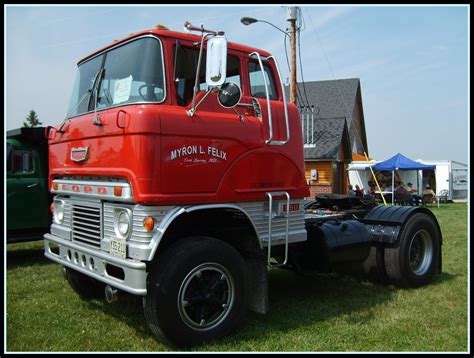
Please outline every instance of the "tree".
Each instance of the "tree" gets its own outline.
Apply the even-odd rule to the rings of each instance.
[[[27,120],[27,122],[23,122],[23,127],[35,127],[39,125],[42,125],[42,122],[39,122],[39,120],[35,111],[33,110],[31,110],[26,118]]]

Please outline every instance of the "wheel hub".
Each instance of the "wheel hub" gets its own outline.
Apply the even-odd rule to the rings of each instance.
[[[431,263],[433,259],[433,243],[430,235],[428,231],[423,229],[416,232],[413,236],[410,243],[409,250],[409,262],[410,268],[414,274],[419,275],[425,274],[428,270]]]
[[[183,322],[193,329],[204,330],[209,330],[220,324],[227,316],[234,300],[235,290],[232,276],[226,268],[216,263],[205,263],[198,266],[189,272],[182,282],[178,295],[178,309]]]

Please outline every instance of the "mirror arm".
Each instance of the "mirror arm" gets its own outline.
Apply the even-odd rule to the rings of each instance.
[[[244,115],[240,114],[235,108],[236,107],[232,107],[233,111],[237,114],[241,122],[244,122]]]
[[[193,106],[190,110],[187,110],[187,114],[192,117],[194,115],[198,108],[201,104],[209,95],[213,90],[214,89],[209,89],[207,92],[198,103],[194,106],[194,103]],[[193,99],[194,101],[194,98]]]
[[[204,41],[210,36],[212,36],[212,34],[207,34],[202,37],[198,61],[195,83],[193,90],[192,108],[192,112],[191,116],[192,116],[197,108],[195,106],[195,98],[198,90],[199,76],[203,49],[204,45]]]

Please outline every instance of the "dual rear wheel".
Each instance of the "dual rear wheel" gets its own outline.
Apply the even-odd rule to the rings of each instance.
[[[441,257],[440,253],[441,247],[441,240],[439,232],[435,222],[431,217],[423,213],[417,213],[408,219],[408,221],[400,234],[400,237],[396,245],[372,247],[370,254],[364,263],[364,269],[367,274],[373,281],[384,284],[393,283],[395,286],[405,288],[414,287],[418,287],[429,283],[437,272]]]

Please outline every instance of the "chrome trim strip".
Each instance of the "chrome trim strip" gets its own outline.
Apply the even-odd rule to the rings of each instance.
[[[146,260],[151,261],[154,257],[162,238],[168,228],[175,219],[182,214],[199,210],[212,209],[231,209],[236,210],[244,214],[251,223],[254,231],[258,239],[259,248],[262,249],[268,246],[269,236],[267,231],[268,227],[264,224],[268,223],[268,211],[264,207],[264,201],[248,202],[230,204],[207,204],[184,207],[174,207],[164,216],[158,226],[149,246],[151,249]],[[289,237],[288,242],[291,243],[305,241],[307,237],[304,220],[303,199],[295,199],[290,200],[290,204],[300,204],[300,211],[296,212],[290,210],[289,229]],[[273,222],[272,245],[276,245],[280,244],[280,240],[285,240],[286,218],[274,218]]]
[[[199,210],[212,209],[233,209],[243,213],[248,218],[251,223],[258,240],[259,246],[262,250],[262,243],[260,239],[259,234],[251,217],[240,207],[236,205],[232,204],[206,204],[204,205],[199,205],[187,207],[176,207],[169,212],[163,219],[160,223],[156,233],[153,237],[150,243],[152,248],[148,257],[148,261],[152,260],[155,254],[163,236],[168,228],[175,219],[182,214],[191,212]]]
[[[133,195],[131,186],[129,183],[117,182],[93,181],[65,180],[61,179],[53,179],[53,184],[58,184],[59,186],[58,191],[51,187],[51,193],[58,194],[80,196],[84,198],[103,200],[109,199],[110,200],[124,202],[133,202]],[[80,187],[80,191],[73,191],[71,186],[83,186],[92,187],[93,193],[84,193]],[[118,187],[116,186],[122,187],[122,196],[118,197],[113,194],[114,187]],[[107,188],[107,194],[98,194],[98,187]],[[60,187],[63,185],[68,185],[68,189],[64,190]]]

